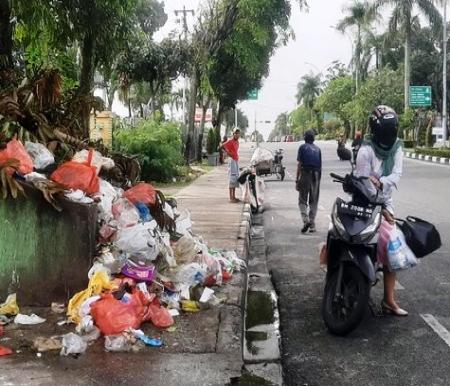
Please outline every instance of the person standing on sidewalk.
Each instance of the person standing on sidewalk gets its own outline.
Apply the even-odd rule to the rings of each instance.
[[[296,188],[299,193],[299,206],[304,226],[300,232],[304,233],[308,232],[312,233],[316,231],[315,222],[317,211],[319,198],[322,163],[321,149],[314,144],[315,136],[315,132],[310,129],[304,133],[305,144],[301,145],[298,151],[297,159],[298,163],[296,181]]]
[[[229,163],[229,197],[231,203],[236,203],[241,202],[236,198],[236,194],[235,192],[239,185],[238,179],[239,175],[239,163],[238,165],[239,157],[238,153],[239,149],[240,130],[236,127],[233,131],[233,135],[231,139],[220,145],[220,149],[224,149],[230,158]]]

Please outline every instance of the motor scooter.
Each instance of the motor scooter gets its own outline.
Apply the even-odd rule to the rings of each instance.
[[[362,320],[369,305],[371,287],[376,284],[378,231],[382,220],[382,211],[386,199],[381,191],[366,177],[356,177],[352,172],[344,177],[331,173],[331,176],[335,182],[341,183],[345,192],[351,195],[351,199],[346,201],[341,198],[337,198],[333,207],[329,232],[327,238],[326,248],[327,256],[327,272],[322,304],[322,316],[327,329],[332,333],[338,335],[346,335],[356,328]]]

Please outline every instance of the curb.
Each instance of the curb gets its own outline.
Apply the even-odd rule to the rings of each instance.
[[[246,284],[244,288],[245,292],[243,299],[245,303],[243,315],[242,348],[242,355],[244,363],[244,371],[249,373],[274,385],[282,385],[281,350],[281,337],[279,329],[279,323],[278,300],[267,264],[266,246],[262,214],[256,214],[252,218],[250,243]]]
[[[441,157],[426,155],[416,153],[412,152],[404,152],[406,158],[414,159],[428,162],[433,163],[445,165],[450,165],[450,158]]]

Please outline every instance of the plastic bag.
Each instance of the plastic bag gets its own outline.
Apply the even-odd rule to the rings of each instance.
[[[120,227],[125,228],[134,226],[138,223],[140,219],[140,215],[137,209],[128,199],[124,198],[120,198],[113,202],[112,208],[112,212],[114,219],[118,221]]]
[[[179,270],[176,276],[176,281],[181,284],[186,285],[190,287],[203,283],[207,275],[206,271],[206,267],[203,266],[197,263],[190,263],[192,264],[183,265]]]
[[[25,142],[25,147],[27,151],[33,160],[34,161],[34,165],[37,170],[41,170],[46,168],[46,167],[55,163],[54,155],[42,144],[40,143],[29,142]]]
[[[156,202],[156,191],[153,186],[147,183],[140,183],[135,186],[124,192],[124,196],[134,204],[138,203],[138,202],[142,203],[146,205],[154,205]]]
[[[147,223],[140,223],[132,227],[120,229],[117,234],[117,239],[114,245],[121,251],[131,254],[137,254],[141,253],[145,254],[147,259],[151,261],[155,260],[157,258],[159,251],[156,241],[152,234],[155,227],[154,221]]]
[[[114,335],[122,332],[129,328],[137,329],[142,322],[144,316],[145,310],[142,299],[139,295],[140,291],[136,291],[131,295],[131,299],[128,303],[124,303],[114,298],[113,295],[109,294],[104,295],[102,299],[93,304],[91,308],[91,313],[96,324],[104,335]]]
[[[17,302],[17,298],[15,293],[8,295],[4,303],[0,304],[0,315],[17,315],[19,312],[19,308]]]
[[[18,169],[18,173],[25,175],[33,172],[33,161],[32,159],[21,142],[15,138],[6,144],[6,148],[0,151],[0,165],[1,165],[12,159],[19,161],[20,165]],[[9,174],[13,174],[13,170],[11,169]]]
[[[274,156],[273,156],[272,152],[266,149],[259,147],[258,146],[254,152],[251,159],[251,165],[255,165],[260,163],[263,162],[269,162],[273,161]]]
[[[0,345],[0,356],[5,356],[13,354],[13,352],[10,348],[3,346]]]
[[[405,238],[402,232],[398,227],[394,227],[393,231],[391,232],[387,249],[387,253],[390,271],[393,271],[407,269],[413,267],[417,265],[417,260],[414,254],[411,250],[406,243]]]
[[[139,202],[135,204],[135,205],[139,212],[141,221],[146,222],[148,222],[152,220],[153,219],[150,213],[148,206],[142,203]]]
[[[62,339],[62,348],[60,354],[62,356],[67,356],[72,354],[76,355],[77,354],[81,354],[85,352],[87,348],[87,343],[78,335],[73,333],[69,333],[64,335]]]
[[[163,329],[167,328],[171,326],[175,323],[173,318],[168,309],[155,304],[150,304],[144,317],[144,321],[150,320],[155,327]]]
[[[193,224],[192,223],[190,213],[187,211],[183,211],[177,219],[176,222],[176,232],[183,235],[188,234],[191,230]]]
[[[105,336],[105,350],[109,352],[128,352],[132,350],[133,348],[133,342],[129,341],[131,340],[125,336],[121,334],[119,335],[113,335]]]
[[[182,236],[176,243],[173,248],[174,255],[176,259],[177,264],[187,264],[191,263],[195,258],[197,254],[197,248],[195,242],[192,237],[186,236]]]
[[[100,178],[99,187],[99,193],[95,196],[101,199],[99,203],[98,202],[99,219],[107,222],[113,218],[112,209],[112,205],[114,201],[117,197],[117,193],[113,186],[108,182]]]
[[[79,292],[73,296],[69,302],[68,307],[67,315],[72,322],[79,323],[81,319],[80,310],[81,306],[86,300],[94,295],[99,295],[105,290],[111,290],[113,287],[106,272],[100,271],[96,272],[89,282],[88,288],[84,290]]]
[[[102,167],[107,170],[113,168],[115,165],[113,160],[107,157],[103,157],[101,153],[97,151],[93,151],[92,156],[92,161],[88,161],[90,156],[89,153],[91,151],[86,150],[82,150],[77,152],[72,159],[72,161],[80,163],[90,163],[96,170],[96,174],[98,175]]]
[[[73,161],[66,162],[59,166],[51,175],[50,179],[62,185],[67,189],[80,190],[89,195],[92,195],[99,192],[100,187],[99,183],[99,179],[97,176],[95,167],[91,166],[92,157],[92,149],[89,153],[91,157],[88,157],[87,163],[80,163]]]

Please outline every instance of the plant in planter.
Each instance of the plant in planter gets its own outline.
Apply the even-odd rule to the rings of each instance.
[[[217,166],[218,159],[217,146],[217,141],[215,131],[211,128],[208,132],[206,147],[208,158],[208,165],[211,166]]]

